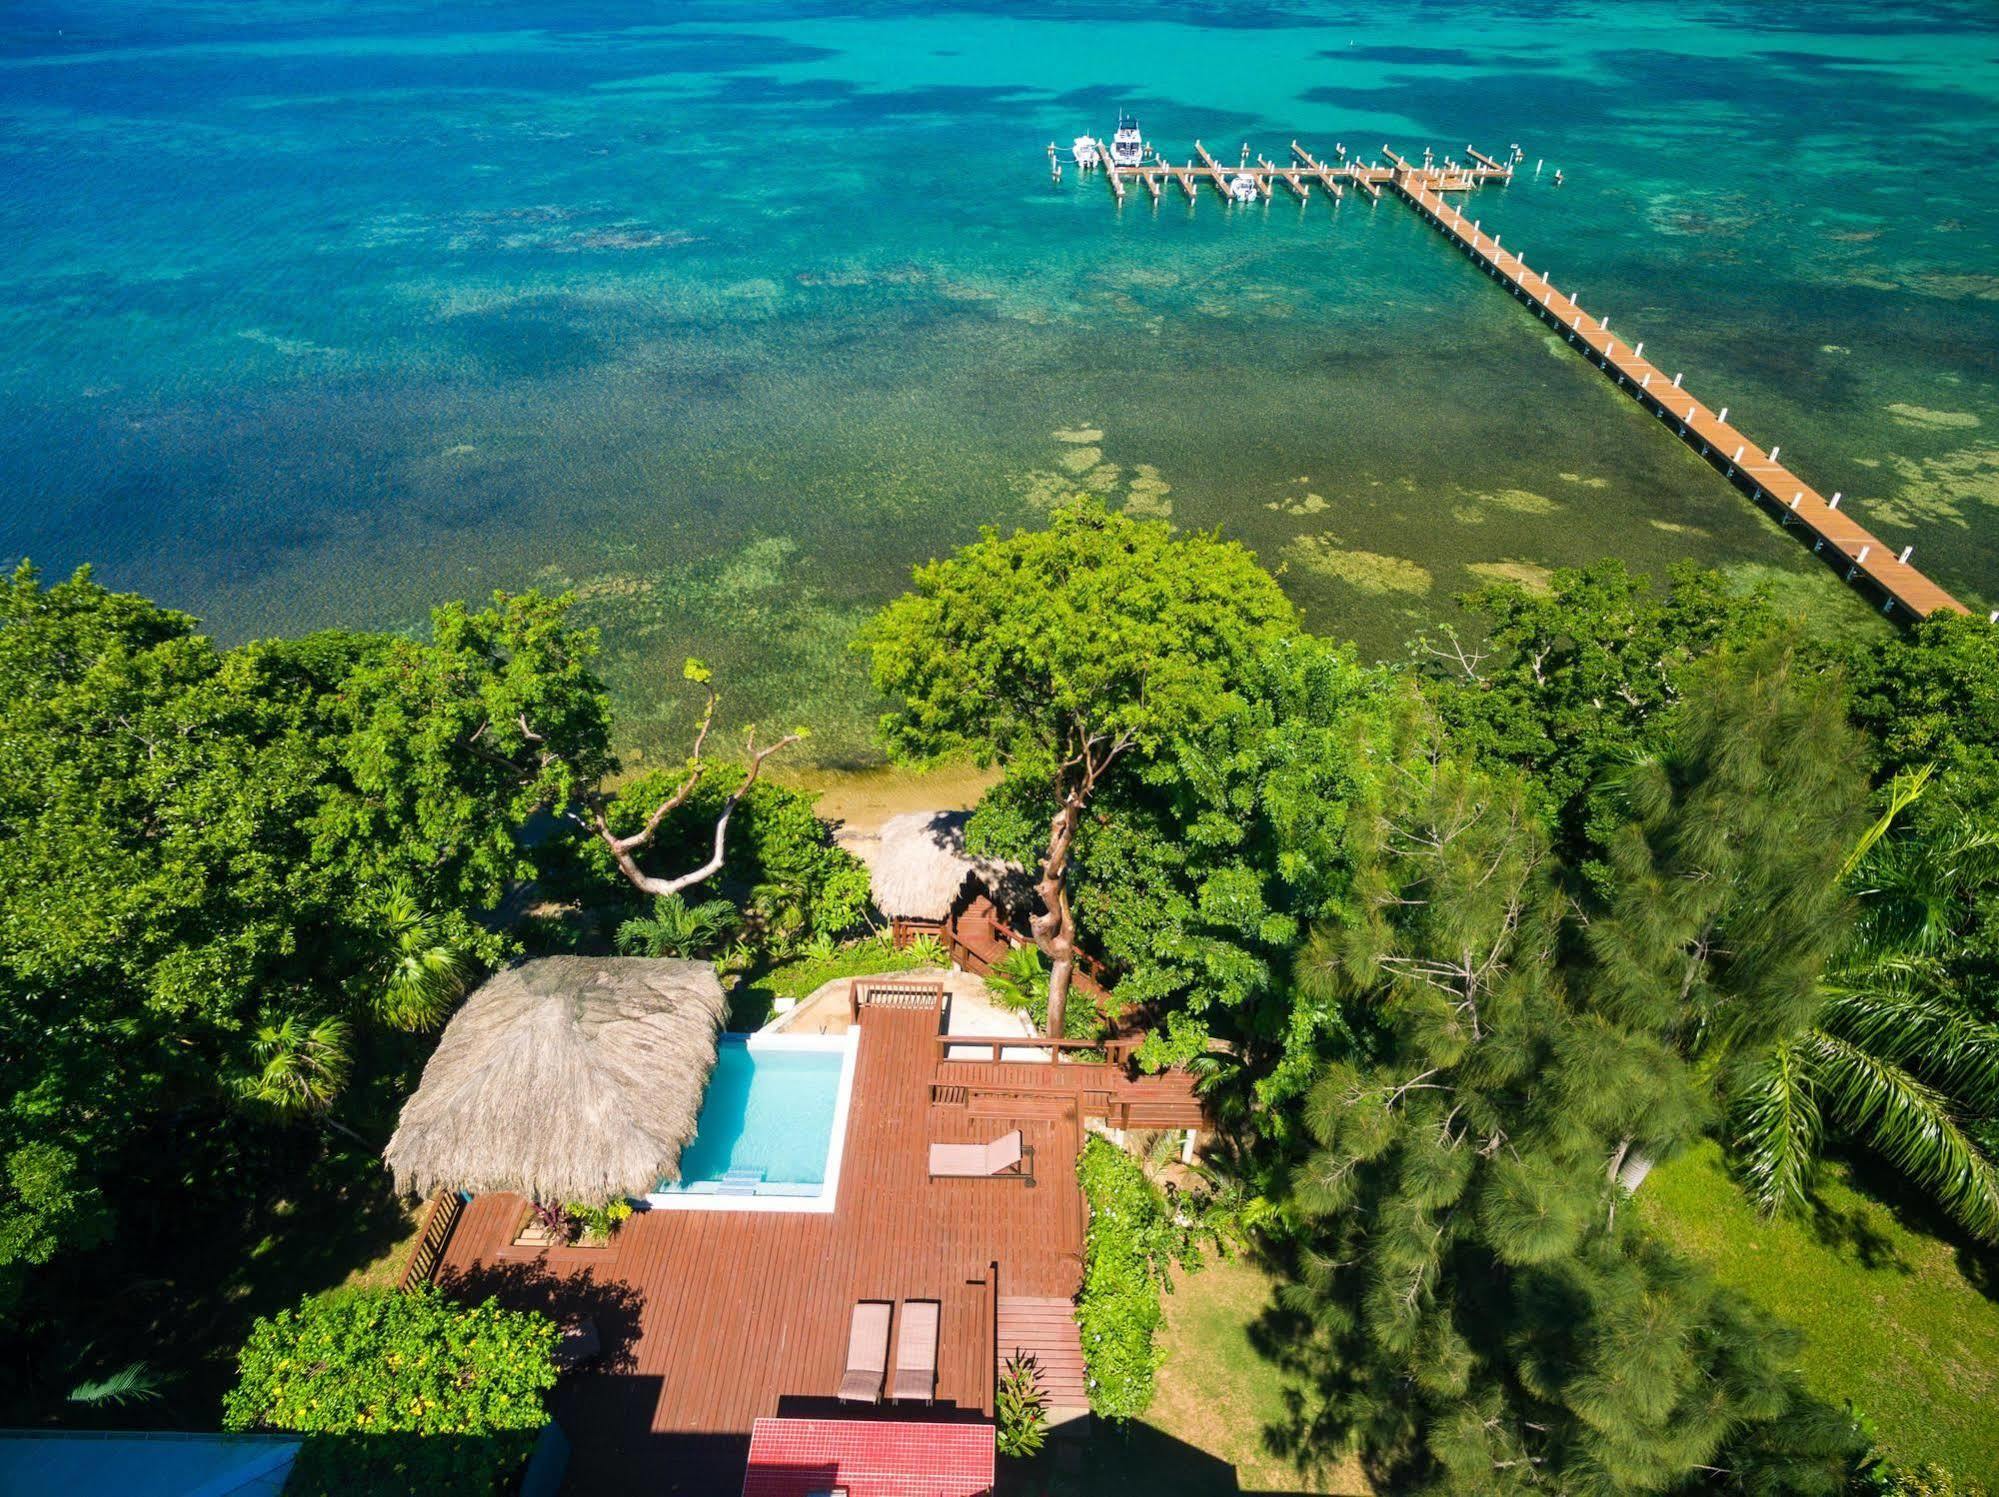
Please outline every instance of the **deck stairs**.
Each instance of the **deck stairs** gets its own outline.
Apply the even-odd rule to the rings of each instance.
[[[1048,1420],[1051,1434],[1086,1432],[1088,1412],[1087,1379],[1073,1304],[1069,1299],[1002,1295],[998,1301],[997,1372],[1003,1372],[1006,1362],[1017,1353],[1034,1358],[1048,1402]]]

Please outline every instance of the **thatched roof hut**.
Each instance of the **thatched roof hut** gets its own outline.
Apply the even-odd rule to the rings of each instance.
[[[870,866],[872,897],[877,909],[891,918],[940,922],[948,917],[970,879],[976,879],[993,895],[1023,876],[1021,868],[1000,859],[974,856],[965,849],[965,833],[970,811],[919,811],[896,816],[883,823],[875,847],[854,849]]]
[[[712,966],[703,962],[640,958],[554,957],[531,960],[496,974],[473,993],[450,1020],[384,1154],[400,1191],[424,1196],[438,1189],[516,1193],[544,1202],[591,1202],[645,1194],[678,1175],[681,1151],[694,1133],[728,1006]]]

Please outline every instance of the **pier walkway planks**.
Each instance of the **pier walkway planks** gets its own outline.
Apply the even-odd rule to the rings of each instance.
[[[1967,613],[1965,606],[1726,421],[1667,374],[1608,330],[1607,319],[1593,319],[1586,311],[1436,192],[1419,171],[1399,170],[1390,181],[1394,190],[1431,224],[1565,336],[1635,398],[1675,426],[1679,434],[1732,479],[1740,478],[1753,495],[1775,507],[1786,524],[1800,524],[1813,536],[1816,553],[1830,549],[1845,561],[1848,581],[1864,576],[1893,604],[1922,619],[1939,612]]]
[[[1900,611],[1916,619],[1971,610],[1909,562],[1913,546],[1899,552],[1838,508],[1840,495],[1825,497],[1727,421],[1727,407],[1716,412],[1684,389],[1679,379],[1642,357],[1642,343],[1626,343],[1574,301],[1446,200],[1444,193],[1465,193],[1490,182],[1511,182],[1514,167],[1466,146],[1467,166],[1447,158],[1443,165],[1415,164],[1384,144],[1386,166],[1343,159],[1338,166],[1322,162],[1294,139],[1289,147],[1296,164],[1282,167],[1263,157],[1230,171],[1196,141],[1199,165],[1126,168],[1124,174],[1145,176],[1156,204],[1161,196],[1154,174],[1174,176],[1192,203],[1198,179],[1206,178],[1226,200],[1231,179],[1246,176],[1266,203],[1280,180],[1304,204],[1309,179],[1326,185],[1336,205],[1346,182],[1377,200],[1388,188],[1574,346],[1735,484],[1809,537],[1813,551],[1842,568],[1847,582],[1865,582],[1884,598],[1883,612]],[[1125,190],[1114,168],[1111,183],[1121,202]]]

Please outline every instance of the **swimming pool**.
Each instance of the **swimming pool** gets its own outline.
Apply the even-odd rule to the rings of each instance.
[[[695,1135],[681,1155],[679,1180],[661,1183],[647,1201],[658,1209],[831,1210],[838,1180],[857,1033],[842,1036],[724,1035],[703,1100]]]

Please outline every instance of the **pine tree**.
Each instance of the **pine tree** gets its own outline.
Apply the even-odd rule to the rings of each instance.
[[[1307,1121],[1316,1145],[1295,1172],[1293,1191],[1312,1228],[1288,1302],[1316,1327],[1322,1398],[1304,1438],[1360,1449],[1396,1491],[1621,1493],[1678,1490],[1698,1473],[1750,1487],[1781,1460],[1788,1491],[1838,1490],[1844,1442],[1820,1451],[1808,1436],[1815,1411],[1790,1373],[1787,1335],[1646,1234],[1623,1204],[1616,1169],[1630,1149],[1664,1150],[1700,1126],[1702,1094],[1666,1033],[1579,1002],[1561,962],[1565,923],[1546,841],[1521,783],[1467,770],[1420,742],[1372,817],[1352,917],[1315,935],[1300,978],[1337,986],[1378,1018],[1378,1062],[1329,1066],[1309,1097]]]
[[[1628,1019],[1662,1025],[1713,1084],[1729,1115],[1723,1134],[1747,1191],[1766,1210],[1804,1201],[1824,1137],[1834,1131],[1878,1154],[1980,1237],[1999,1238],[1999,1168],[1978,1135],[1999,1108],[1999,1032],[1967,1009],[1943,979],[1938,954],[1961,938],[1953,925],[1961,889],[1991,863],[1993,840],[1974,828],[1895,833],[1896,816],[1923,795],[1925,773],[1890,783],[1887,811],[1865,830],[1862,741],[1847,719],[1839,679],[1804,667],[1795,652],[1778,642],[1715,661],[1701,685],[1667,719],[1662,749],[1626,774],[1619,786],[1632,817],[1611,843],[1616,888],[1607,914],[1590,925],[1600,1001]]]

